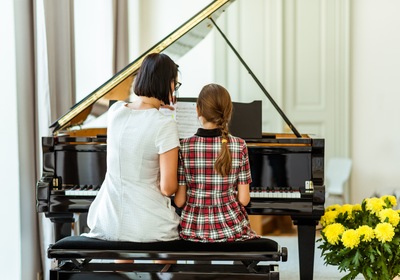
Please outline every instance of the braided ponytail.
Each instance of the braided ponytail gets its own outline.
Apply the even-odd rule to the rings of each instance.
[[[229,135],[228,124],[231,118],[232,112],[232,102],[228,91],[222,86],[215,84],[210,84],[205,86],[204,86],[199,95],[197,102],[197,107],[200,115],[206,119],[209,122],[215,123],[221,131],[221,150],[214,164],[215,171],[223,176],[229,175],[232,167],[232,163],[231,154],[229,148]]]
[[[223,176],[230,174],[231,168],[232,166],[231,155],[228,144],[229,142],[228,129],[227,124],[224,124],[221,128],[222,135],[221,138],[221,148],[220,153],[215,162],[214,167],[217,172]]]

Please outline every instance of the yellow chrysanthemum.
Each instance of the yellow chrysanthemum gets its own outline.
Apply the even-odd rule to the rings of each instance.
[[[399,205],[393,196],[386,195],[379,198],[365,198],[361,204],[347,205],[332,205],[325,210],[325,214],[321,218],[322,229],[321,234],[322,238],[318,240],[324,243],[319,247],[324,251],[323,256],[326,262],[331,264],[340,265],[346,272],[356,268],[358,272],[369,270],[368,277],[372,279],[392,279],[399,274],[399,265],[398,242],[400,226],[400,209],[393,209],[396,204]]]
[[[342,235],[341,241],[346,248],[348,248],[352,249],[358,246],[360,242],[360,236],[357,230],[352,229],[348,229],[347,231],[346,229]]]
[[[358,233],[361,238],[361,241],[368,242],[372,240],[375,236],[374,231],[370,226],[364,225],[362,226],[360,226],[357,230]]]
[[[353,207],[353,211],[361,211],[362,210],[361,205],[362,204],[354,204]]]
[[[395,234],[394,229],[394,227],[389,223],[379,223],[376,227],[374,231],[376,237],[379,241],[383,243],[392,241],[393,238]]]
[[[382,196],[381,198],[385,203],[386,198],[388,200],[390,204],[389,207],[395,207],[397,204],[397,200],[395,196],[391,195],[384,195],[386,196]]]
[[[330,244],[335,245],[340,241],[340,236],[345,230],[344,226],[342,224],[338,223],[334,223],[327,226],[323,231],[327,240]]]
[[[349,220],[352,216],[353,205],[347,204],[343,205],[340,209],[340,212],[344,214],[347,212],[348,218]]]
[[[332,205],[331,205],[325,208],[325,212],[334,211],[335,211],[341,208],[342,207],[338,204],[334,204]]]
[[[338,214],[338,212],[336,211],[327,211],[329,212],[325,212],[325,213],[321,218],[320,222],[323,227],[327,226],[327,225],[335,223],[335,220]]]
[[[370,198],[366,199],[366,209],[372,212],[372,213],[376,213],[382,210],[385,205],[386,205],[384,201],[383,200],[379,198],[373,197],[374,198]]]
[[[378,214],[378,218],[379,217],[381,222],[385,222],[386,218],[388,218],[388,222],[395,227],[397,226],[400,220],[400,216],[399,213],[394,210],[390,208],[386,209],[381,210]]]

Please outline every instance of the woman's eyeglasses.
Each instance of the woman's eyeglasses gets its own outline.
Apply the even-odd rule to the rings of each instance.
[[[175,87],[175,91],[178,91],[180,87],[182,84],[181,82],[176,82]]]
[[[175,104],[176,104],[178,95],[178,90],[182,84],[181,82],[176,82],[175,84],[175,88],[173,93],[172,94],[172,103]]]

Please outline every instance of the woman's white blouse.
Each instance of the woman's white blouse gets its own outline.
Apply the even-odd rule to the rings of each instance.
[[[178,231],[179,217],[172,206],[169,198],[161,194],[159,186],[159,155],[179,146],[179,140],[176,122],[169,116],[164,115],[156,109],[138,110],[133,110],[125,106],[125,102],[120,101],[111,106],[108,113],[107,152],[107,171],[105,179],[98,194],[90,207],[88,214],[88,224],[90,231],[86,236],[107,240],[145,242],[162,241],[178,239]]]

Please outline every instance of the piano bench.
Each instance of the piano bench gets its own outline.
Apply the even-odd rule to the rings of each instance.
[[[181,240],[145,243],[108,241],[95,239],[82,236],[68,236],[49,246],[47,253],[49,258],[54,259],[56,266],[50,270],[50,280],[85,279],[206,279],[279,279],[278,265],[274,262],[287,261],[287,248],[279,246],[277,242],[267,238],[263,238],[245,241],[235,242],[200,243]],[[173,264],[163,264],[155,262],[155,260],[164,261],[173,261]],[[115,260],[136,260],[133,262],[115,262]]]

